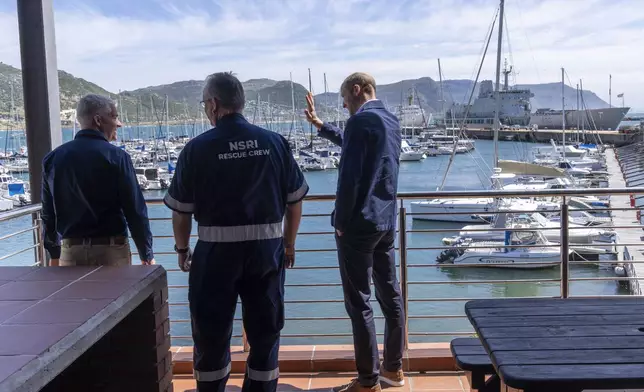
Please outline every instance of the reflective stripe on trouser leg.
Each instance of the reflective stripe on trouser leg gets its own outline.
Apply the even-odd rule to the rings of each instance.
[[[213,371],[204,371],[194,370],[194,377],[196,381],[206,382],[210,382],[217,381],[223,379],[230,374],[231,368],[231,362],[226,367]]]
[[[254,381],[267,382],[279,379],[279,367],[272,370],[267,371],[263,371],[255,370],[247,366],[247,374],[249,379]]]

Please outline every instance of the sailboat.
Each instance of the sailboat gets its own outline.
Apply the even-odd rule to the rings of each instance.
[[[529,210],[551,210],[559,207],[556,203],[545,201],[534,202],[529,200],[499,199],[491,197],[487,198],[461,199],[436,199],[410,203],[413,220],[441,221],[475,223],[488,223],[490,218],[499,208]],[[500,0],[496,72],[496,89],[495,94],[496,106],[494,124],[494,163],[495,172],[498,173],[498,144],[500,123],[499,114],[501,106],[501,101],[499,97],[500,88],[501,58],[503,34],[504,8],[504,0]],[[457,145],[455,142],[450,159],[450,166],[457,151]],[[449,168],[448,166],[439,190],[444,186]],[[496,188],[499,184],[492,179],[492,187]],[[492,36],[491,32],[488,38],[488,43]]]

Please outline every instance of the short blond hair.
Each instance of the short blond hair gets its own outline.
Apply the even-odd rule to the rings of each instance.
[[[347,77],[344,81],[341,86],[341,91],[349,91],[353,85],[359,85],[366,93],[370,94],[374,94],[376,91],[376,83],[374,78],[370,75],[366,73],[362,72],[355,72]]]

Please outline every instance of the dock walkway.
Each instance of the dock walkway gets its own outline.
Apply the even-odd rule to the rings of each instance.
[[[620,246],[618,250],[619,254],[619,260],[624,260],[626,273],[629,277],[640,278],[629,281],[630,292],[635,295],[643,295],[644,283],[644,264],[632,263],[627,263],[626,260],[644,260],[644,243],[641,238],[644,234],[643,230],[639,228],[616,228],[617,236],[617,243],[622,244],[632,244],[625,246]],[[614,149],[610,148],[605,151],[606,164],[609,175],[608,180],[609,188],[625,188],[627,187],[622,170],[616,156]],[[635,211],[632,209],[628,210],[623,210],[611,211],[614,226],[632,226],[640,224],[637,220]],[[611,208],[631,208],[629,195],[611,195]],[[641,246],[637,246],[631,245],[641,243]]]

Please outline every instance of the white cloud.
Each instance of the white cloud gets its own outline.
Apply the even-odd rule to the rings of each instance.
[[[292,70],[296,81],[308,85],[307,68],[312,68],[315,92],[323,91],[322,73],[326,72],[330,88],[335,90],[348,73],[358,70],[370,72],[382,83],[424,76],[438,77],[436,58],[441,57],[444,76],[449,79],[472,78],[477,67],[485,36],[497,6],[497,0],[215,0],[189,1],[165,0],[144,18],[109,15],[81,5],[56,9],[56,18],[59,67],[115,91],[190,79],[203,79],[207,74],[220,70],[233,70],[244,79],[258,77],[286,79]],[[644,11],[639,0],[506,0],[506,17],[509,40],[505,45],[506,58],[509,47],[518,84],[560,81],[560,67],[565,67],[572,84],[583,78],[584,86],[608,100],[608,74],[613,74],[613,95],[624,91],[627,104],[644,109],[644,73],[640,70],[644,59],[639,49],[644,47]],[[17,25],[14,14],[0,13],[0,61],[19,65]],[[495,33],[481,77],[494,79],[496,41]]]

